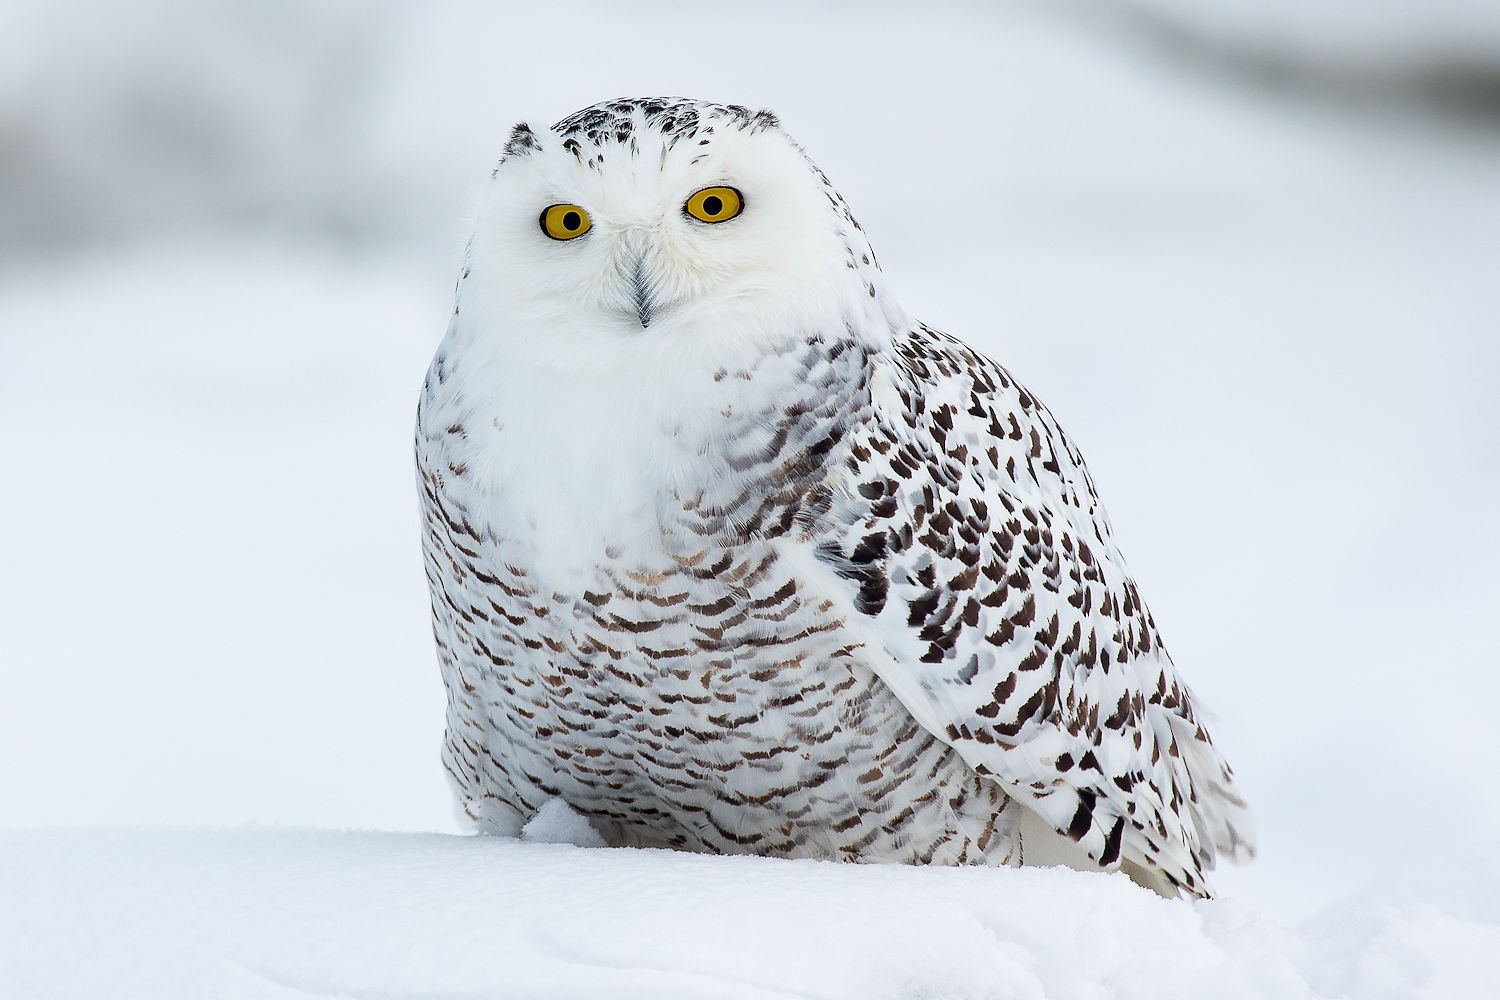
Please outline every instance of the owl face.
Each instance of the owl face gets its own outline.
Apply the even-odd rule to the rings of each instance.
[[[692,102],[648,100],[614,102],[583,110],[543,133],[518,125],[481,199],[464,297],[471,294],[502,337],[545,348],[552,357],[578,352],[630,350],[632,344],[753,338],[842,324],[851,306],[865,308],[872,295],[850,238],[852,218],[820,174],[768,113]]]

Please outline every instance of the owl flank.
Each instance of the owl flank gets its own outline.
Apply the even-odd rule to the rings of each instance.
[[[449,328],[429,371],[418,412],[416,445],[436,643],[448,699],[444,760],[462,812],[482,833],[513,834],[554,796],[588,817],[607,843],[721,853],[930,864],[1059,864],[1120,871],[1164,895],[1206,896],[1215,859],[1247,860],[1254,852],[1248,812],[1117,550],[1083,458],[1048,410],[1004,369],[951,337],[910,319],[894,299],[863,231],[831,183],[767,112],[673,98],[617,100],[579,111],[545,132],[517,125],[481,197]]]

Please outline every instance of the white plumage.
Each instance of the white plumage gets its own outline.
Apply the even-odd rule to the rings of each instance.
[[[463,810],[483,831],[514,833],[553,796],[589,817],[607,842],[729,852],[931,863],[1057,862],[1122,869],[1159,892],[1208,893],[1204,875],[1219,853],[1246,858],[1252,849],[1246,812],[1119,554],[1081,457],[1048,411],[1000,366],[908,317],[887,290],[869,242],[836,191],[767,113],[668,98],[611,102],[581,111],[543,133],[518,125],[483,196],[449,331],[431,367],[418,416],[417,446],[437,644],[450,702],[445,760]]]

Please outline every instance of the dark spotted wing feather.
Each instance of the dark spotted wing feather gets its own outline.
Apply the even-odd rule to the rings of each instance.
[[[899,340],[873,378],[870,415],[851,442],[846,476],[826,517],[818,553],[851,583],[856,612],[869,620],[889,660],[875,669],[919,722],[1106,867],[1130,866],[1165,892],[1206,893],[1204,874],[1219,853],[1248,856],[1253,849],[1246,811],[1224,760],[1214,746],[1111,537],[1111,530],[1081,456],[1046,408],[1000,367],[950,337],[920,326]]]

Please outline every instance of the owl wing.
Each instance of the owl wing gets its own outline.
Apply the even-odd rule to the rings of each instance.
[[[818,555],[848,581],[857,613],[866,617],[886,655],[875,670],[917,720],[1105,868],[1125,866],[1166,893],[1207,894],[1204,874],[1220,851],[1238,860],[1254,854],[1249,818],[1227,764],[1212,743],[1111,538],[1110,528],[1082,458],[1047,409],[1000,367],[949,336],[918,326],[875,366],[868,417],[849,441],[849,459],[818,539]]]

